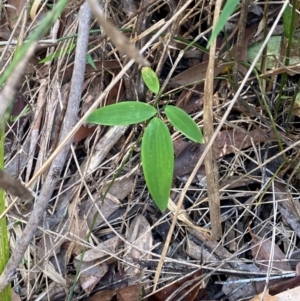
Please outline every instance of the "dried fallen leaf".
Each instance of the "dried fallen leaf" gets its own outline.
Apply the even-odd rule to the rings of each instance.
[[[82,260],[84,262],[94,261],[97,260],[102,259],[109,256],[109,254],[115,254],[119,242],[119,238],[116,236],[104,241],[97,246],[85,252],[83,258],[81,254],[75,257],[78,261]]]
[[[93,200],[89,199],[80,206],[80,210],[86,217],[87,215],[87,222],[89,227],[94,226],[92,227],[96,227],[104,221],[103,216],[107,219],[109,216],[119,208],[121,203],[120,202],[115,196],[109,193],[107,193],[105,199],[104,197],[104,201],[101,197],[97,196],[94,196],[94,197],[96,201],[94,202]],[[98,209],[101,210],[102,216],[98,211]],[[94,222],[95,213],[96,215],[97,213],[96,219]]]
[[[200,269],[192,275],[185,277],[179,281],[167,286],[161,290],[150,296],[149,301],[163,301],[167,298],[171,296],[178,289],[178,293],[170,300],[174,301],[179,299],[185,301],[193,301],[197,296],[197,300],[201,300],[205,294],[205,289],[201,287],[201,281],[197,279],[197,284],[190,292],[189,290],[196,284],[194,279],[198,278],[202,275],[202,270]],[[180,289],[183,285],[184,289]],[[187,282],[189,282],[188,284],[187,286]]]
[[[254,130],[250,132],[245,132],[241,130],[229,130],[227,131],[223,131],[218,134],[213,147],[216,158],[219,158],[234,152],[236,148],[240,150],[247,148],[252,145],[252,142],[259,143],[265,141],[265,135],[266,131],[260,130]],[[175,176],[181,176],[188,173],[192,171],[206,147],[206,144],[200,144],[190,143],[178,156],[175,161],[174,172]],[[275,136],[271,131],[270,136],[271,134],[270,140]]]
[[[195,83],[197,83],[204,80],[206,75],[208,64],[208,62],[206,61],[190,68],[173,77],[170,82],[171,84],[174,83],[178,85],[183,85],[181,86],[189,85]],[[221,62],[218,60],[216,60],[216,66],[215,64],[214,74],[215,76],[219,75],[224,68],[224,65],[219,65],[217,64]]]
[[[80,275],[79,280],[81,287],[85,290],[86,296],[90,294],[95,286],[101,279],[105,275],[108,270],[107,262],[97,264],[101,259],[107,258],[110,254],[114,255],[120,239],[116,236],[103,242],[96,247],[85,252],[83,255],[81,254],[75,257],[74,261],[74,265],[77,269],[80,264]]]
[[[262,271],[267,271],[268,265],[272,257],[272,268],[275,268],[281,271],[291,271],[291,268],[288,262],[283,261],[285,258],[285,256],[281,250],[276,244],[274,246],[270,239],[265,239],[258,236],[254,234],[249,225],[248,229],[250,234],[252,238],[252,250],[251,248],[252,255],[255,261],[261,261],[265,264],[256,263]],[[265,286],[265,281],[255,282],[257,293],[262,292]],[[271,257],[272,248],[273,250],[273,256]]]
[[[140,301],[144,294],[143,289],[143,288],[137,284],[136,284],[117,290],[110,290],[102,291],[98,292],[88,299],[88,301]]]
[[[263,261],[267,262],[267,263],[263,265],[259,264],[261,270],[267,270],[268,263],[271,259],[271,251],[273,247],[273,258],[272,267],[282,271],[291,271],[291,268],[288,262],[282,261],[286,259],[284,254],[281,250],[277,245],[273,245],[271,240],[269,239],[265,239],[254,234],[251,229],[252,228],[248,227],[249,231],[250,234],[252,238],[252,242],[253,246],[251,250],[253,258],[258,261]]]
[[[134,218],[130,226],[128,233],[128,237],[127,239],[129,243],[137,247],[138,249],[132,247],[128,244],[127,250],[128,250],[126,254],[124,254],[124,258],[128,261],[138,260],[141,259],[148,260],[152,258],[151,255],[140,250],[150,251],[152,247],[153,243],[153,239],[150,226],[147,220],[143,215],[139,214],[138,216]],[[129,275],[134,279],[135,276],[140,277],[140,273],[141,273],[140,269],[130,266],[127,271],[127,275]]]
[[[256,296],[249,301],[294,301],[299,300],[300,291],[300,287],[295,287],[297,288],[294,288],[278,294],[274,296],[270,295],[268,290],[265,294],[262,293]]]
[[[103,290],[105,291],[100,291],[95,294],[89,298],[88,297],[88,301],[109,301],[116,300],[115,295],[116,297],[116,291],[114,290]]]
[[[0,188],[10,193],[15,196],[19,197],[25,200],[28,200],[32,198],[32,194],[31,193],[21,182],[2,170],[0,170]]]
[[[83,140],[95,131],[96,127],[95,126],[91,127],[81,126],[75,134],[73,139],[73,143],[75,143],[79,142]]]
[[[106,273],[107,273],[108,269],[108,265],[105,263],[99,264],[98,266],[96,261],[86,262],[82,262],[81,265],[79,260],[74,260],[74,265],[77,269],[79,265],[80,264],[80,271],[79,282],[86,295],[88,296],[90,295],[94,288]]]
[[[186,249],[185,250],[187,255],[193,259],[200,260],[198,261],[205,262],[218,262],[219,260],[214,253],[213,253],[202,246],[200,246],[197,244],[192,240],[188,238],[187,239]]]
[[[282,280],[278,283],[274,285],[269,287],[269,291],[271,295],[276,295],[283,292],[296,287],[300,286],[300,276],[296,276],[292,278],[285,280],[284,279]]]
[[[117,290],[117,296],[119,301],[137,301],[141,300],[142,296],[144,295],[142,287],[140,287],[137,283],[136,285],[132,285],[121,289]]]

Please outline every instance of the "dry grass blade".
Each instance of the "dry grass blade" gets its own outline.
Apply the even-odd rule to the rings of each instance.
[[[0,121],[4,120],[4,115],[10,104],[14,96],[16,91],[15,90],[22,76],[22,72],[19,71],[21,70],[25,70],[25,67],[29,60],[33,54],[36,48],[37,43],[33,43],[30,47],[26,54],[21,61],[18,66],[18,68],[15,68],[7,81],[5,85],[0,93],[0,100],[1,98],[0,107]]]
[[[195,230],[199,232],[203,233],[204,236],[207,236],[208,239],[211,239],[210,234],[211,231],[208,229],[194,225],[194,223],[189,220],[188,215],[186,212],[183,212],[178,215],[178,220],[182,221],[186,226],[190,227]],[[176,204],[171,200],[173,199],[169,199],[168,205],[168,209],[172,212],[176,212],[177,208]]]
[[[205,162],[205,166],[207,186],[208,198],[209,200],[210,216],[212,228],[212,239],[218,240],[222,236],[222,232],[220,210],[219,184],[217,163],[215,154],[212,147],[210,148],[207,154]],[[206,142],[210,141],[213,135],[214,130],[213,127],[213,102],[214,92],[213,90],[215,58],[216,48],[216,41],[214,41],[211,46],[210,50],[210,54],[204,89],[204,134]],[[214,16],[214,26],[216,25],[220,12],[222,1],[217,1]]]
[[[2,290],[11,280],[12,275],[22,258],[38,227],[39,223],[48,204],[48,202],[55,188],[54,184],[57,179],[54,175],[59,173],[65,161],[68,154],[71,142],[68,141],[61,152],[56,156],[49,172],[38,200],[32,212],[22,237],[18,242],[18,246],[13,253],[5,269],[0,278],[0,290]],[[86,57],[86,52],[88,40],[90,17],[90,12],[87,4],[83,4],[81,8],[80,15],[81,20],[79,30],[79,36],[76,51],[76,57],[72,81],[69,101],[65,116],[65,125],[61,134],[61,139],[67,136],[76,123],[77,121],[77,116],[80,100],[80,96],[82,92],[82,85],[84,77],[84,72]]]
[[[106,34],[119,49],[120,51],[124,53],[129,57],[133,59],[138,63],[144,66],[150,66],[149,62],[142,56],[138,50],[123,34],[119,32],[117,28],[106,19],[102,10],[99,4],[94,0],[87,0],[91,8],[93,13],[96,17],[98,22],[103,29]]]

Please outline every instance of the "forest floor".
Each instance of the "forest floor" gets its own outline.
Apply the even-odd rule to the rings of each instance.
[[[151,104],[157,99],[147,88],[142,79],[140,63],[130,63],[128,49],[114,43],[113,33],[103,33],[86,3],[74,0],[69,2],[51,30],[39,42],[25,68],[17,70],[22,76],[16,88],[17,93],[6,130],[5,145],[5,171],[28,186],[34,195],[34,201],[17,201],[7,193],[7,217],[11,253],[22,250],[24,237],[29,237],[30,244],[20,263],[16,262],[13,284],[14,300],[55,300],[123,301],[147,300],[151,301],[174,300],[196,301],[201,300],[275,300],[288,289],[300,290],[296,266],[300,257],[300,185],[299,62],[298,40],[299,17],[286,2],[271,3],[242,1],[217,37],[215,50],[207,47],[218,2],[194,0],[106,1],[102,8],[107,19],[140,50],[158,76],[161,87],[158,108],[172,136],[175,156],[174,177],[167,211],[162,212],[157,208],[145,184],[141,162],[141,136],[147,123],[125,126],[98,126],[84,121],[94,107],[102,107],[132,99]],[[18,49],[15,42],[24,40],[54,7],[51,1],[35,1],[29,9],[24,1],[7,0],[2,8],[1,31],[1,70],[10,63]],[[162,110],[166,104],[177,106],[189,114],[203,131],[206,143],[200,144],[190,141],[168,123]],[[286,19],[293,20],[292,42],[287,36]],[[30,217],[38,222],[38,229],[30,228]],[[44,204],[46,210],[39,210],[39,204]]]

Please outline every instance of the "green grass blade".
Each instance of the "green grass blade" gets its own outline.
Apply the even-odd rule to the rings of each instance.
[[[201,131],[198,126],[195,122],[186,112],[179,108],[174,106],[166,106],[165,108],[165,112],[168,119],[175,128],[184,135],[191,140],[200,143],[204,143],[204,139]]]
[[[56,51],[52,54],[46,57],[39,62],[41,64],[52,61],[54,59],[58,58],[63,57],[71,53],[74,49],[76,45],[75,43],[71,43],[68,48],[68,49],[63,50],[61,49]]]
[[[149,192],[158,207],[161,211],[165,211],[167,207],[172,183],[174,167],[174,152],[171,137],[167,127],[161,120],[156,117],[151,120],[146,129],[142,139],[142,147],[141,152],[143,172]]]
[[[221,13],[215,28],[213,28],[212,34],[210,38],[208,43],[207,48],[209,48],[211,44],[216,38],[221,31],[233,12],[234,12],[236,8],[240,1],[241,0],[227,0],[225,5]]]
[[[97,70],[97,68],[91,55],[92,54],[87,54],[86,57],[86,61],[92,66],[94,70]]]
[[[0,87],[4,84],[12,72],[23,58],[27,52],[30,47],[31,44],[47,34],[48,29],[53,25],[62,12],[65,7],[69,1],[70,0],[61,0],[56,4],[51,12],[49,12],[40,24],[34,31],[26,41],[18,50],[12,62],[5,70],[3,74],[0,78]]]
[[[288,5],[285,10],[283,16],[283,21],[284,35],[286,39],[290,38],[291,25],[292,26],[293,26],[292,21],[292,8]]]
[[[3,217],[0,221],[0,273],[1,275],[9,259],[9,245],[7,225],[6,217]],[[3,170],[4,168],[4,136],[5,138],[4,131],[4,127],[1,123],[0,128],[0,169]],[[10,301],[11,299],[11,286],[7,285],[4,290],[0,293],[0,300],[3,301]],[[5,194],[4,190],[0,189],[0,216],[5,210]]]
[[[134,124],[145,121],[152,117],[157,113],[156,109],[148,104],[134,101],[129,101],[127,102],[123,102],[107,106],[96,110],[87,118],[87,122],[97,124],[114,126],[115,125],[127,125]]]

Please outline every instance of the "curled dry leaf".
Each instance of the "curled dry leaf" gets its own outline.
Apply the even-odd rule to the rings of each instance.
[[[144,294],[143,289],[139,284],[136,284],[117,290],[117,296],[119,301],[139,301]]]
[[[170,82],[171,86],[176,85],[183,85],[181,86],[188,85],[194,83],[196,83],[204,80],[206,75],[208,66],[208,62],[207,61],[199,64],[188,69],[173,77]],[[225,65],[218,65],[219,62],[220,64],[220,60],[216,60],[216,62],[214,72],[215,76],[219,75],[221,72],[225,67]]]

